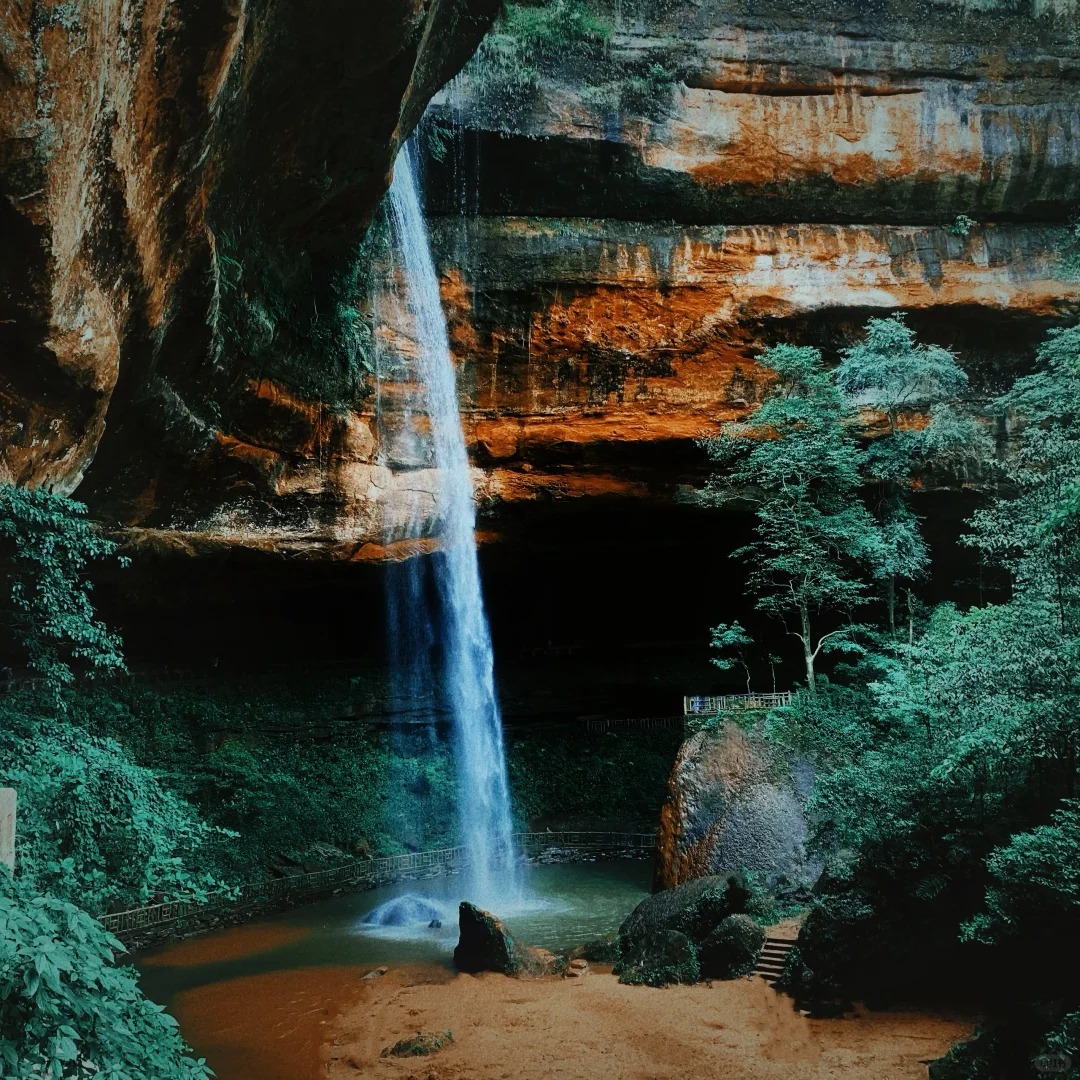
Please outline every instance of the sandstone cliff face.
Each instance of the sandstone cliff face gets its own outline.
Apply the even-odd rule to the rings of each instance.
[[[79,494],[128,520],[182,521],[188,509],[225,506],[275,448],[243,445],[249,424],[300,455],[317,435],[320,395],[299,404],[257,379],[269,361],[251,341],[261,335],[315,370],[322,363],[316,313],[342,274],[381,194],[398,144],[413,128],[431,95],[471,54],[495,12],[496,0],[333,0],[317,9],[271,0],[201,0],[181,5],[145,0],[14,1],[0,11],[0,355],[0,421],[5,479],[73,491],[94,461],[96,465]],[[229,291],[240,288],[265,317],[239,329]],[[345,459],[363,436],[347,425],[340,433]],[[261,258],[258,283],[243,279],[244,263]],[[287,291],[287,310],[274,311],[266,297]]]
[[[491,519],[509,502],[596,494],[668,499],[701,480],[705,464],[693,440],[752,407],[770,378],[754,358],[768,344],[786,340],[820,345],[830,355],[854,338],[868,317],[903,308],[921,335],[958,349],[979,398],[1000,388],[1027,360],[1044,328],[1080,312],[1080,285],[1060,279],[1060,227],[1080,201],[1080,42],[1075,5],[1005,14],[993,4],[829,3],[812,11],[778,0],[751,6],[712,2],[627,4],[590,70],[568,63],[521,80],[515,108],[507,109],[506,54],[521,48],[496,35],[440,101],[460,145],[432,178],[444,218],[435,231],[461,376],[463,403]]]
[[[595,61],[553,48],[534,64],[505,33],[495,35],[434,107],[435,138],[448,152],[428,165],[433,231],[485,530],[497,532],[502,509],[557,498],[616,496],[669,501],[706,470],[694,440],[752,406],[770,377],[753,359],[767,343],[798,339],[835,351],[872,315],[903,307],[922,335],[959,348],[980,391],[991,391],[1026,361],[1045,327],[1080,312],[1080,284],[1057,278],[1059,230],[1080,203],[1080,25],[1076,0],[1025,3],[895,0],[806,6],[783,0],[751,5],[724,0],[624,0],[603,17],[608,31]],[[107,0],[99,5],[16,3],[0,15],[5,109],[0,119],[0,206],[6,243],[0,258],[0,416],[10,477],[77,492],[143,541],[192,552],[234,544],[336,559],[384,559],[430,548],[432,537],[406,549],[385,543],[386,525],[421,492],[436,519],[435,480],[424,462],[399,462],[379,438],[378,377],[410,352],[407,329],[379,324],[380,292],[392,288],[392,270],[374,237],[357,249],[397,148],[433,94],[478,44],[494,0],[334,4],[318,14],[270,0],[208,0],[187,8]]]

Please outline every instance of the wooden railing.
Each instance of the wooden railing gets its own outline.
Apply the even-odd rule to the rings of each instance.
[[[213,894],[204,900],[178,901],[155,904],[100,916],[99,920],[107,930],[120,937],[196,915],[223,909],[234,911],[282,901],[298,901],[307,896],[324,892],[338,886],[362,889],[419,876],[429,876],[466,867],[468,863],[466,848],[453,847],[363,860],[324,870],[242,885],[236,889]],[[653,834],[591,831],[546,831],[515,834],[515,840],[519,851],[527,858],[536,858],[545,851],[559,849],[635,854],[644,856],[651,853],[655,838]]]
[[[795,695],[791,691],[784,692],[743,694],[716,696],[684,696],[684,716],[708,716],[727,711],[765,710],[791,705]]]

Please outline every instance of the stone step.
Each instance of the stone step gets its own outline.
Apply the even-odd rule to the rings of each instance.
[[[777,982],[782,974],[789,955],[797,942],[792,939],[772,937],[767,937],[761,951],[753,973],[770,984]]]

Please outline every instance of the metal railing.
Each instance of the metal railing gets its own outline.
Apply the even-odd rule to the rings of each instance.
[[[713,715],[725,711],[739,711],[764,710],[791,705],[795,695],[792,691],[784,692],[760,693],[714,696],[684,696],[684,716],[698,716]]]
[[[260,882],[247,883],[201,900],[165,902],[99,916],[99,920],[108,931],[120,937],[199,914],[225,909],[236,911],[278,901],[297,901],[308,895],[321,893],[338,886],[369,888],[418,875],[459,870],[468,865],[467,850],[461,846],[363,860],[328,869]],[[535,858],[547,849],[568,849],[608,852],[651,853],[655,839],[653,834],[592,831],[547,831],[515,834],[518,850],[528,858]]]
[[[612,718],[589,719],[585,721],[585,727],[587,732],[596,732],[626,730],[648,730],[677,729],[683,727],[683,716],[664,716],[662,717]]]

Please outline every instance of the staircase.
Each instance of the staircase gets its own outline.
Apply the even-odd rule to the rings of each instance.
[[[760,976],[770,983],[775,983],[781,976],[789,954],[797,942],[793,939],[767,936],[753,973]]]

